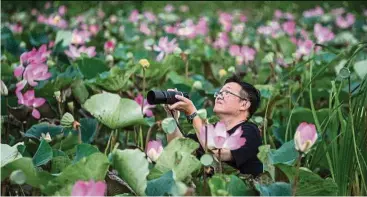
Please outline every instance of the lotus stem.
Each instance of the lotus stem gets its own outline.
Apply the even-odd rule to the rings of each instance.
[[[299,170],[301,162],[302,156],[302,152],[299,152],[299,156],[297,160],[296,173],[294,177],[294,181],[292,189],[292,196],[295,196],[296,194],[297,185],[299,173]]]
[[[219,167],[220,173],[221,175],[223,170],[222,167],[221,154],[221,150],[220,148],[218,152],[219,156]]]
[[[81,144],[82,144],[82,136],[81,132],[80,125],[76,127],[78,131],[78,143]]]
[[[146,153],[147,151],[147,145],[149,142],[151,136],[152,130],[156,124],[155,122],[148,130],[145,142],[145,149],[144,149]]]
[[[112,131],[109,138],[107,145],[104,152],[105,154],[106,155],[107,155],[107,151],[108,151],[111,141],[112,135],[113,135],[113,131]]]

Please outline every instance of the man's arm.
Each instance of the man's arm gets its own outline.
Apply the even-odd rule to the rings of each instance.
[[[177,95],[176,94],[176,99],[178,99],[180,101],[168,107],[170,110],[179,110],[184,112],[186,116],[190,115],[197,111],[197,110],[192,101],[183,96]],[[198,115],[194,117],[193,122],[193,126],[195,130],[195,132],[200,143],[203,148],[205,147],[205,142],[200,140],[200,133],[201,129],[204,124],[202,119],[201,119]],[[178,131],[177,133],[176,131],[172,134],[171,134],[173,138],[172,139],[170,135],[170,140],[174,139],[174,138],[179,136],[181,137],[183,136],[181,132]],[[167,138],[168,140],[168,135]]]

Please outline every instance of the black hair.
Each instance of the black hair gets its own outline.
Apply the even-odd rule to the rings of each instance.
[[[260,105],[261,99],[261,95],[258,89],[257,89],[252,85],[246,82],[241,80],[237,75],[234,75],[227,79],[226,80],[224,84],[226,84],[232,82],[239,84],[242,88],[241,92],[240,90],[241,97],[247,98],[251,104],[249,110],[250,115],[249,116],[248,118],[251,118],[252,116],[256,111]]]

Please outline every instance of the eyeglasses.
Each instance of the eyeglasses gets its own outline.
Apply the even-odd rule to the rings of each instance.
[[[230,94],[235,96],[243,100],[247,100],[248,102],[248,99],[244,98],[243,98],[240,96],[227,90],[222,90],[224,91],[216,92],[214,94],[214,98],[217,98],[220,94],[222,97],[227,95]]]

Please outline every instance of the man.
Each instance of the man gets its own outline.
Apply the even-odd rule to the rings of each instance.
[[[255,87],[248,83],[241,81],[238,77],[234,76],[225,81],[225,83],[221,90],[215,94],[215,104],[213,110],[220,119],[225,125],[228,133],[231,135],[238,127],[242,127],[243,133],[241,137],[246,137],[246,144],[237,150],[222,149],[221,154],[221,159],[238,170],[243,174],[250,174],[255,177],[263,172],[263,166],[257,157],[258,148],[262,143],[259,130],[255,124],[248,122],[249,118],[255,113],[260,103],[260,93]],[[182,96],[177,95],[176,98],[180,101],[172,105],[168,105],[168,109],[176,111],[174,115],[176,119],[180,116],[176,110],[183,111],[188,118],[189,122],[192,122],[196,132],[196,134],[186,136],[199,142],[199,135],[203,122],[196,114],[196,108],[193,104],[192,101]],[[167,135],[168,142],[177,137],[183,137],[183,135],[177,128],[176,131]],[[218,158],[218,150],[213,150],[213,151]],[[200,147],[202,154],[203,152],[203,147]],[[204,144],[202,141],[200,144]]]

